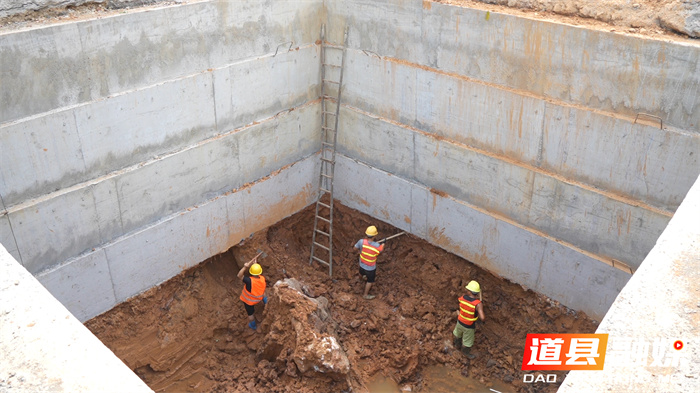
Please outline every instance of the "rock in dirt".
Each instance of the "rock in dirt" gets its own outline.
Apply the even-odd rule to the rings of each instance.
[[[319,373],[326,375],[336,380],[345,380],[351,368],[345,351],[340,347],[336,331],[337,325],[330,316],[327,298],[312,298],[305,295],[301,283],[294,279],[286,279],[275,283],[265,311],[262,330],[265,334],[258,355],[270,361],[287,362],[287,375],[296,375],[295,370],[291,370],[288,360],[292,360],[301,375],[310,376]]]

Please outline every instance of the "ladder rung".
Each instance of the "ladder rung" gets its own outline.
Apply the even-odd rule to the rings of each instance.
[[[333,176],[324,174],[322,172],[321,176],[331,179],[333,179]]]
[[[329,263],[314,256],[312,256],[313,259],[319,262],[328,266],[330,265]]]
[[[339,49],[341,50],[344,49],[344,46],[337,45],[326,42],[323,43],[324,48]]]
[[[320,233],[328,237],[330,237],[330,234],[327,233],[318,229],[316,229],[316,232]]]
[[[335,162],[334,160],[321,157],[321,160],[327,162],[334,164]]]
[[[336,113],[334,112],[323,111],[322,114],[327,114],[331,115],[336,116]]]
[[[330,99],[334,101],[337,101],[337,97],[335,97],[327,95],[323,95],[322,98],[326,99]]]
[[[322,145],[333,146],[334,146],[334,144],[322,141]]]
[[[322,206],[327,207],[325,208],[330,208],[330,206],[322,202],[318,201],[317,203]],[[328,235],[327,233],[326,235]]]
[[[320,128],[324,129],[329,130],[335,130],[335,128],[323,126]]]
[[[330,220],[320,216],[316,216],[317,219],[320,219],[328,223],[332,223],[331,222]]]
[[[325,79],[323,79],[322,82],[330,83],[339,85],[340,83],[341,82]]]
[[[320,191],[327,193],[329,193],[330,195],[331,191],[330,190],[322,188],[320,188]]]
[[[327,251],[329,251],[331,250],[327,247],[317,242],[314,242],[315,245],[324,249]]]
[[[322,63],[322,65],[336,68],[340,68],[343,66],[339,65],[332,64],[326,63]]]

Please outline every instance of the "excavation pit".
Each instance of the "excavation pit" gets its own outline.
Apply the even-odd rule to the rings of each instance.
[[[207,261],[87,322],[89,329],[156,391],[236,391],[297,392],[362,390],[383,385],[376,380],[387,379],[383,386],[409,387],[414,391],[438,391],[448,389],[448,369],[472,378],[465,386],[502,387],[511,392],[534,391],[532,385],[523,384],[521,367],[526,333],[594,333],[597,324],[585,315],[566,308],[547,298],[494,275],[458,257],[411,235],[389,240],[379,262],[377,281],[372,291],[378,297],[369,301],[362,298],[364,282],[359,279],[357,253],[349,251],[368,225],[376,225],[383,236],[399,232],[397,228],[337,203],[334,224],[335,263],[333,277],[329,278],[327,268],[316,263],[310,267],[308,257],[314,213],[312,206],[248,238],[240,245]],[[260,260],[268,285],[268,296],[273,297],[273,283],[291,277],[300,281],[307,297],[326,298],[339,342],[350,363],[350,371],[337,381],[321,373],[303,375],[285,351],[275,359],[265,359],[265,342],[275,320],[290,312],[270,301],[274,311],[267,312],[261,303],[255,313],[261,320],[259,334],[247,327],[247,317],[239,298],[243,283],[235,277],[241,266],[256,254],[259,248],[268,254]],[[487,322],[477,327],[475,349],[478,359],[470,361],[452,347],[452,331],[456,322],[457,299],[471,278],[481,282]],[[558,384],[551,384],[547,391],[555,392],[566,373],[556,372]],[[297,341],[293,335],[281,341]]]
[[[622,6],[615,26],[584,22],[585,12],[605,21],[611,13],[597,11],[608,2],[568,0],[567,5],[590,3],[565,19],[468,0],[157,1],[145,8],[107,10],[80,0],[68,0],[69,8],[41,15],[58,18],[45,22],[32,20],[32,12],[2,20],[17,2],[0,3],[0,297],[0,386],[38,390],[61,385],[65,391],[150,391],[132,370],[157,389],[266,388],[265,381],[278,377],[307,390],[380,384],[409,389],[440,389],[429,381],[465,367],[439,340],[449,338],[450,318],[465,272],[484,281],[488,321],[476,334],[489,360],[473,366],[486,383],[503,382],[518,390],[516,372],[525,342],[498,342],[516,330],[585,333],[594,330],[566,310],[601,321],[597,332],[610,334],[615,351],[631,335],[646,343],[680,339],[687,345],[679,358],[695,360],[666,367],[651,366],[630,369],[608,360],[596,379],[581,371],[569,372],[562,392],[657,390],[700,391],[698,371],[696,308],[698,177],[700,173],[700,47],[696,40],[669,32],[697,35],[698,2],[643,0]],[[307,305],[291,312],[259,343],[256,335],[237,342],[242,314],[233,290],[216,280],[230,276],[257,247],[268,248],[269,272],[276,281],[286,272],[306,285],[308,293],[290,296]],[[324,131],[333,124],[338,119],[333,192],[348,227],[336,234],[333,282],[320,266],[307,266],[311,234],[308,209],[319,197]],[[299,347],[285,347],[275,329],[323,299],[330,301],[328,312],[312,318],[348,348],[348,378],[342,360],[330,375],[313,377]],[[360,301],[351,245],[368,223],[379,223],[382,233],[408,232],[389,246],[371,307]],[[326,94],[335,94],[323,54],[332,47],[346,52],[339,112],[328,111]],[[114,349],[132,368],[128,368],[81,324],[88,323],[109,344],[111,333],[126,336]],[[210,367],[212,353],[226,362],[234,352],[251,361],[234,370]],[[386,325],[401,333],[403,348],[392,348]],[[379,340],[380,355],[365,352],[367,334]],[[648,308],[645,294],[653,290],[665,307]],[[493,287],[528,304],[506,302]],[[22,7],[39,7],[56,1],[38,0]],[[427,348],[406,345],[409,339],[423,341]],[[676,385],[657,376],[682,376]],[[398,323],[396,314],[411,322],[410,329]],[[126,328],[109,333],[108,321]],[[265,375],[253,376],[251,367],[259,365]],[[141,1],[107,1],[118,6]],[[373,373],[375,364],[389,371]]]

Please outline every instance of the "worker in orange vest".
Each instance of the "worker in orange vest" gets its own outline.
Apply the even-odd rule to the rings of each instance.
[[[265,305],[267,302],[267,297],[264,295],[266,287],[266,283],[265,278],[261,275],[262,271],[262,267],[257,262],[257,256],[242,266],[238,273],[238,277],[245,284],[241,294],[240,299],[244,304],[245,309],[247,313],[249,322],[247,326],[256,331],[257,327],[254,315],[255,310],[254,306],[262,300]],[[244,277],[245,269],[249,269],[250,277]]]
[[[455,349],[461,349],[462,353],[470,359],[474,359],[476,356],[470,353],[474,343],[475,331],[475,323],[479,318],[483,322],[485,319],[482,302],[478,297],[480,290],[480,286],[478,282],[471,280],[466,287],[468,293],[458,299],[459,303],[459,313],[457,323],[453,332]]]
[[[378,255],[383,251],[384,245],[374,241],[375,237],[379,234],[375,226],[369,226],[366,230],[366,234],[367,238],[359,240],[353,247],[360,250],[359,267],[359,271],[362,279],[367,281],[366,283],[363,297],[368,300],[374,299],[375,295],[369,295],[369,292],[375,280],[376,272],[376,264]]]

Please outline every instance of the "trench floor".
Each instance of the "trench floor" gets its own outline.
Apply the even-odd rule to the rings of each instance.
[[[351,248],[369,225],[377,225],[381,237],[399,233],[398,229],[337,203],[334,220],[334,268],[331,280],[327,267],[309,263],[308,255],[311,242],[314,214],[314,205],[250,237],[225,253],[215,256],[86,323],[88,328],[155,391],[221,392],[282,392],[349,391],[348,382],[299,375],[255,356],[265,332],[254,332],[246,326],[247,317],[239,297],[243,284],[235,277],[240,267],[261,249],[268,255],[260,260],[268,285],[286,277],[293,277],[305,283],[312,297],[323,296],[329,300],[331,313],[338,325],[337,335],[350,361],[352,374],[371,388],[372,381],[389,380],[391,386],[408,391],[432,391],[436,389],[436,366],[444,375],[462,375],[479,385],[520,392],[555,392],[566,373],[558,370],[557,384],[524,384],[521,369],[526,333],[594,333],[598,323],[541,295],[492,274],[411,234],[389,240],[379,260],[376,283],[370,292],[378,296],[370,302],[362,298],[364,283],[358,276],[357,253]],[[463,294],[464,287],[472,278],[482,285],[486,321],[477,327],[474,351],[479,357],[470,361],[452,348],[452,331],[456,322],[457,298]],[[258,319],[270,318],[261,302],[255,311]],[[466,383],[463,392],[475,391]]]

